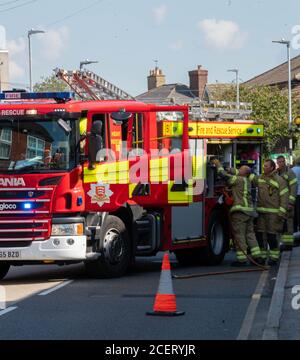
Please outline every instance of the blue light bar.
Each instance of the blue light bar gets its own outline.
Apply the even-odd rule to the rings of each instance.
[[[16,101],[21,100],[42,100],[53,99],[57,100],[66,101],[73,99],[75,95],[73,92],[47,92],[33,93],[23,92],[10,91],[6,92],[0,93],[0,100],[12,100]]]
[[[24,203],[23,207],[24,207],[25,210],[31,210],[32,208],[32,203]]]

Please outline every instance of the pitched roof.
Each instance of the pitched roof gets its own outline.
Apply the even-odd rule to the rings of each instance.
[[[272,69],[245,82],[246,85],[274,85],[278,84],[287,83],[288,79],[288,73],[287,62],[286,62]],[[295,57],[291,60],[291,68],[292,80],[300,80],[300,55]]]
[[[177,83],[175,84],[167,84],[150,90],[136,97],[137,100],[147,103],[161,103],[159,104],[165,103],[184,104],[190,102],[195,96],[191,91],[188,86],[183,84]]]
[[[229,90],[233,88],[236,85],[229,83],[217,83],[213,84],[207,84],[206,86],[204,100],[215,101],[223,101],[225,97],[225,93]]]

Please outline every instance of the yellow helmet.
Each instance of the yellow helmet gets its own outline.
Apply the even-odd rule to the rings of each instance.
[[[79,123],[80,129],[80,135],[85,135],[87,131],[87,118],[85,117],[80,119],[80,125]]]

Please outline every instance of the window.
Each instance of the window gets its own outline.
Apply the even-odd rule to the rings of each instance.
[[[134,115],[133,130],[133,148],[136,149],[143,149],[144,147],[143,127],[143,115],[141,114],[136,114]]]
[[[43,158],[44,156],[45,145],[45,141],[38,138],[32,136],[28,136],[27,143],[27,159],[36,157],[40,157]]]
[[[182,151],[183,124],[184,114],[181,112],[157,112],[157,120],[158,138],[157,136],[158,144],[158,150],[166,149],[171,152],[172,151]]]
[[[11,148],[12,140],[12,131],[13,130],[4,128],[1,130],[0,143],[0,158],[3,159],[9,159],[10,157]]]

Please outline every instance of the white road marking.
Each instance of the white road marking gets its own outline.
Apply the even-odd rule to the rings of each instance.
[[[62,283],[50,289],[38,294],[38,296],[46,296],[68,285],[74,281],[75,280],[68,280],[70,281],[65,281]]]
[[[0,311],[0,316],[2,316],[8,313],[17,309],[19,307],[10,307],[6,309]]]
[[[253,295],[252,294],[252,299],[248,307],[247,312],[245,317],[239,334],[237,338],[237,340],[247,340],[250,334],[253,324],[259,302],[268,278],[269,271],[263,271],[260,277],[259,282],[255,291]]]

